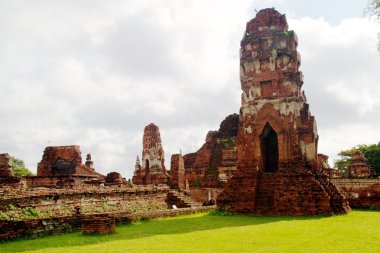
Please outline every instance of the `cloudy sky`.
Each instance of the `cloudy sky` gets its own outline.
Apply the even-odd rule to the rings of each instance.
[[[304,74],[304,87],[312,113],[316,116],[320,138],[319,151],[334,158],[339,151],[360,144],[370,144],[380,142],[380,56],[376,49],[378,25],[362,15],[367,0],[322,0],[318,1],[288,0],[269,1],[257,0],[122,0],[67,0],[63,1],[39,0],[0,0],[0,153],[6,152],[25,161],[34,172],[46,146],[77,144],[81,146],[82,154],[91,153],[97,170],[103,173],[117,171],[126,177],[132,176],[136,155],[141,155],[143,127],[152,122],[159,125],[166,155],[166,166],[170,166],[170,155],[177,152],[187,153],[196,151],[203,143],[208,130],[217,129],[220,123],[227,115],[239,111],[240,100],[239,63],[239,44],[247,22],[262,8],[273,7],[287,16],[290,29],[296,31],[299,41],[299,51],[302,57],[301,69]]]

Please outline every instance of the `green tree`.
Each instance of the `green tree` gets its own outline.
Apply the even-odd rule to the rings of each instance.
[[[365,10],[365,14],[369,15],[369,16],[373,17],[378,21],[380,22],[380,0],[369,0],[368,5],[367,3],[367,7]],[[378,34],[378,42],[379,40],[378,46],[378,50],[380,53],[380,31]]]
[[[364,145],[359,145],[348,150],[344,150],[342,151],[338,154],[341,158],[334,161],[335,165],[339,170],[347,172],[347,168],[351,165],[351,158],[354,152],[360,151],[364,156],[367,160],[367,164],[370,168],[375,170],[377,175],[379,175],[380,173],[380,141],[378,144]]]
[[[29,170],[29,169],[25,167],[24,161],[16,158],[15,157],[11,157],[10,161],[11,163],[12,169],[15,176],[30,176],[34,174]]]

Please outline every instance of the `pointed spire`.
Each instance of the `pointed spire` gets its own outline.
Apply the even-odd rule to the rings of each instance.
[[[136,158],[135,171],[137,171],[141,169],[141,165],[140,160],[138,155]]]

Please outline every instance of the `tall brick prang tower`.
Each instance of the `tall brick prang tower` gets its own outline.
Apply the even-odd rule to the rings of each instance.
[[[240,57],[240,75],[242,92],[239,129],[236,141],[238,157],[236,173],[220,196],[218,202],[220,206],[230,206],[234,212],[273,215],[283,214],[296,215],[330,215],[334,213],[346,213],[349,209],[347,202],[339,191],[319,169],[317,161],[317,153],[318,139],[316,121],[309,111],[305,96],[301,89],[303,82],[303,77],[299,69],[301,61],[297,48],[298,43],[296,34],[292,31],[288,31],[288,25],[285,16],[273,9],[265,9],[258,12],[255,18],[248,22],[241,44]]]
[[[133,178],[133,184],[163,184],[167,183],[168,174],[165,168],[164,159],[164,151],[162,146],[160,134],[159,129],[155,124],[151,123],[144,128],[143,142],[142,161],[141,167],[136,164],[135,172]]]

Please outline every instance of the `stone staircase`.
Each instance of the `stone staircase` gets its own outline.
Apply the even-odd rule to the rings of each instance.
[[[310,170],[313,174],[318,180],[321,185],[329,195],[330,197],[330,205],[334,213],[337,214],[346,213],[350,211],[351,209],[345,195],[341,189],[337,187],[334,183],[330,181],[329,176],[328,174],[321,169],[315,168],[310,168]]]
[[[255,208],[255,212],[258,214],[270,214],[274,209],[274,191],[276,188],[277,181],[276,180],[276,174],[274,173],[260,173],[260,174],[257,179],[256,195]]]
[[[170,190],[168,193],[167,198],[167,202],[171,209],[172,205],[176,205],[178,209],[179,208],[186,208],[190,207],[194,208],[201,207],[202,205],[202,203],[197,202],[192,199],[189,195],[184,193],[185,192],[180,192],[177,190]]]

